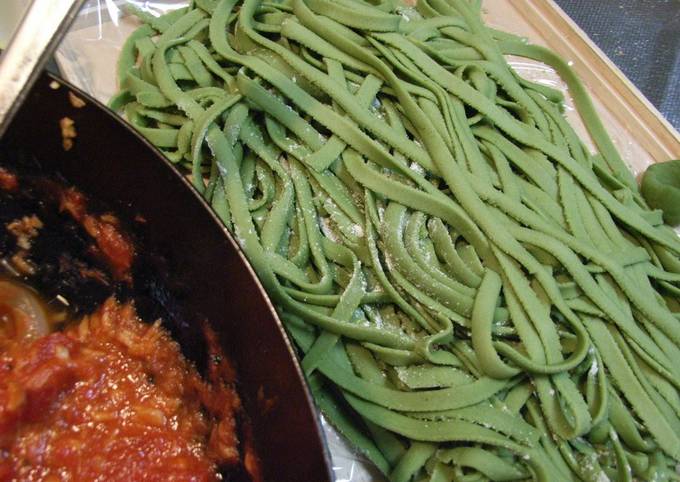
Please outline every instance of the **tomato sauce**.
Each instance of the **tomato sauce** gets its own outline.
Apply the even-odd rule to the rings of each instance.
[[[222,352],[217,336],[206,323],[203,330],[209,359],[203,378],[184,357],[177,344],[159,321],[149,325],[138,318],[133,303],[120,303],[113,297],[101,302],[117,290],[113,286],[133,286],[132,269],[137,253],[133,240],[115,214],[90,211],[87,198],[79,191],[49,179],[29,178],[25,187],[14,174],[0,167],[0,192],[12,207],[0,225],[7,239],[0,246],[0,254],[13,270],[12,277],[0,276],[0,482],[19,481],[221,481],[222,474],[258,482],[262,480],[250,428],[235,387],[236,373]],[[58,290],[49,305],[30,286],[32,280],[42,280],[38,284],[48,291],[56,284],[69,289],[65,299]],[[82,291],[71,286],[84,287],[95,302],[86,310],[70,311],[68,298],[77,300]],[[93,314],[74,320],[73,313],[89,312],[99,306]],[[92,278],[97,288],[107,290],[103,296],[94,293]],[[66,307],[54,311],[54,298]],[[21,273],[26,284],[16,281],[17,273]],[[52,240],[62,240],[62,246],[52,244]],[[47,248],[57,250],[56,259]],[[21,203],[31,208],[25,213]]]
[[[122,305],[110,298],[96,313],[65,329],[34,340],[0,340],[0,481],[204,481],[219,480],[218,468],[236,464],[239,460],[239,443],[236,427],[236,415],[240,409],[240,401],[232,386],[233,370],[222,356],[214,355],[208,381],[203,380],[182,355],[178,345],[158,323],[150,325],[139,321],[131,304]],[[210,349],[214,349],[214,334],[207,337]]]

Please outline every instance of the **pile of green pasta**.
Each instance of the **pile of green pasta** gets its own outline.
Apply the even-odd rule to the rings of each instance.
[[[254,267],[302,354],[302,364],[319,407],[338,429],[392,481],[538,480],[543,481],[680,480],[675,466],[680,460],[680,239],[662,220],[661,212],[648,209],[583,88],[566,63],[550,51],[484,25],[479,0],[419,0],[415,9],[391,0],[194,0],[189,6],[157,18],[137,10],[143,25],[127,40],[119,60],[120,93],[110,103],[171,160],[191,172],[193,183],[231,230]],[[567,84],[599,153],[593,155],[564,119],[561,93],[519,77],[504,59],[509,54],[541,61],[555,68]]]

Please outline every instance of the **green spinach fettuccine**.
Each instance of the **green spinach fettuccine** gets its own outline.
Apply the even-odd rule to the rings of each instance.
[[[126,41],[118,63],[120,91],[110,103],[177,166],[190,172],[193,183],[232,232],[257,273],[301,353],[302,365],[319,407],[344,435],[393,482],[426,481],[538,480],[542,481],[679,480],[675,467],[680,460],[680,241],[656,210],[649,209],[597,115],[586,92],[567,64],[550,51],[484,25],[480,17],[481,2],[473,0],[419,0],[415,10],[392,0],[197,0],[159,18],[137,10],[142,25]],[[593,155],[564,118],[562,93],[522,78],[505,62],[510,54],[552,65],[566,82],[598,152]]]

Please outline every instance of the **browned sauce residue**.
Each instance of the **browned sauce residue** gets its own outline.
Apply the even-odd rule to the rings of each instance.
[[[18,187],[18,180],[16,175],[0,167],[0,189],[7,191],[15,191]]]
[[[127,235],[122,231],[119,220],[114,216],[110,214],[93,215],[88,212],[86,198],[82,193],[74,188],[60,190],[60,209],[69,213],[85,230],[95,241],[99,252],[111,269],[115,278],[119,280],[129,280],[131,267],[134,259],[134,245]]]

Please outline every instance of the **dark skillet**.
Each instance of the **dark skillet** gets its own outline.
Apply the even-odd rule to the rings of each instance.
[[[332,480],[328,457],[315,410],[294,353],[271,304],[245,258],[228,232],[200,197],[163,156],[115,115],[83,93],[54,77],[43,75],[37,82],[7,133],[0,141],[0,166],[15,163],[20,168],[73,185],[95,201],[110,208],[124,220],[145,219],[144,223],[127,223],[141,243],[142,256],[135,268],[135,282],[130,294],[143,317],[163,316],[186,355],[200,365],[206,363],[199,324],[206,318],[220,335],[225,352],[237,366],[240,394],[251,422],[266,481],[326,482]],[[64,151],[59,121],[63,116],[73,119],[77,133],[72,149]],[[68,91],[74,91],[87,105],[76,109],[69,100]]]

